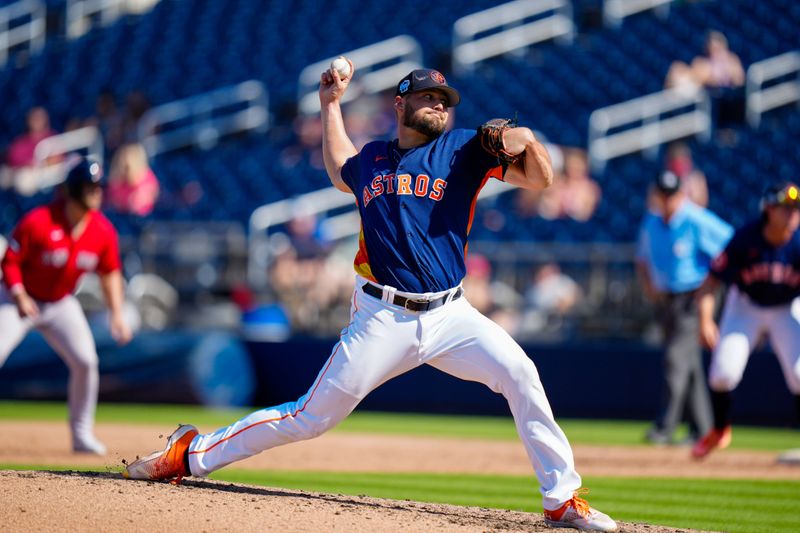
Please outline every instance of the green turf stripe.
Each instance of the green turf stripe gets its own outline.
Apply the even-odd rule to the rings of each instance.
[[[348,432],[492,439],[511,441],[519,440],[511,417],[485,417],[363,412],[359,411],[347,418],[334,431]],[[180,423],[191,423],[205,427],[222,427],[248,414],[251,409],[214,410],[196,406],[170,405],[143,405],[102,403],[98,408],[97,417],[98,422],[114,423],[161,424],[169,428]],[[573,444],[615,445],[640,446],[648,423],[640,421],[617,421],[560,419],[559,422]],[[788,429],[743,427],[735,426],[732,448],[777,451],[800,447],[800,433]],[[66,404],[59,402],[18,402],[2,401],[0,405],[0,420],[67,420]]]

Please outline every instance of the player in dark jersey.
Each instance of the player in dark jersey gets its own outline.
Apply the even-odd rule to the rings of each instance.
[[[333,186],[355,196],[362,226],[355,263],[356,281],[350,322],[314,384],[300,400],[260,411],[216,432],[200,436],[192,426],[183,426],[171,437],[166,448],[128,466],[128,477],[159,480],[188,474],[205,475],[232,462],[282,444],[318,436],[346,417],[371,390],[388,380],[425,363],[460,378],[480,382],[506,397],[541,487],[545,517],[551,524],[588,530],[613,531],[617,525],[608,516],[593,509],[577,493],[581,483],[567,438],[555,421],[534,363],[503,329],[478,312],[461,296],[468,237],[478,194],[490,177],[523,187],[543,188],[551,184],[553,174],[547,152],[527,127],[504,131],[504,151],[522,159],[508,166],[484,150],[475,130],[446,130],[449,107],[459,104],[460,96],[437,70],[415,69],[399,82],[393,104],[398,122],[398,138],[390,142],[372,141],[359,152],[346,135],[340,102],[351,78],[342,79],[334,69],[322,74],[319,92],[322,112],[324,162]]]
[[[709,275],[698,293],[702,343],[713,351],[709,377],[714,415],[714,428],[693,446],[692,455],[697,458],[704,457],[714,450],[727,447],[731,440],[731,393],[739,384],[750,354],[762,334],[767,334],[780,363],[788,387],[795,397],[798,417],[800,421],[800,300],[795,299],[800,295],[800,234],[797,230],[800,223],[800,188],[791,182],[768,188],[762,200],[762,217],[737,230],[723,253],[714,261]],[[714,292],[720,283],[730,285],[720,326],[714,323]]]

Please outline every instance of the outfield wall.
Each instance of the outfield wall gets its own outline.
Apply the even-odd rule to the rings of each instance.
[[[127,346],[118,347],[101,332],[96,332],[101,372],[100,401],[129,402],[196,403],[211,405],[271,405],[296,400],[308,389],[327,358],[337,339],[295,338],[283,343],[245,343],[230,334],[189,332],[141,333]],[[660,350],[632,341],[608,340],[588,343],[548,344],[527,344],[523,347],[536,364],[557,417],[652,419],[656,415],[661,387]],[[373,410],[477,414],[508,414],[504,399],[480,384],[460,381],[426,365],[381,386],[366,398],[359,408]],[[0,372],[0,398],[63,399],[66,393],[67,368],[38,335],[33,333],[15,351]],[[785,385],[776,359],[769,351],[759,351],[751,358],[742,383],[735,392],[734,417],[740,423],[783,425],[791,422],[794,415],[793,400]]]

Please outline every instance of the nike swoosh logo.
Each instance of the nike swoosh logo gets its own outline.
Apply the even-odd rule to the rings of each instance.
[[[376,162],[381,160],[385,160],[389,158],[386,156],[379,155],[375,157],[374,161]]]
[[[427,77],[427,76],[418,77],[417,75],[414,75],[414,78],[418,81],[423,81],[428,78]]]

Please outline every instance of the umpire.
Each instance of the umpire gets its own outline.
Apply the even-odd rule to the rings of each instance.
[[[686,415],[689,426],[689,442],[695,441],[713,426],[709,395],[706,388],[699,337],[699,321],[694,296],[709,271],[711,261],[722,251],[733,233],[732,227],[710,211],[688,200],[677,175],[666,170],[657,176],[654,186],[654,210],[646,213],[640,229],[636,258],[637,271],[647,296],[655,303],[664,334],[665,349],[663,361],[664,379],[664,391],[658,416],[645,438],[653,444],[672,444],[677,426]]]

